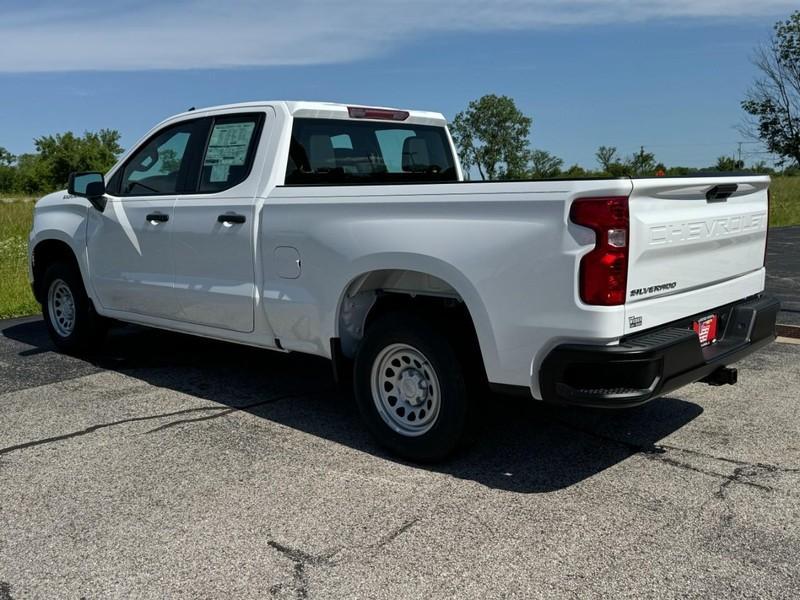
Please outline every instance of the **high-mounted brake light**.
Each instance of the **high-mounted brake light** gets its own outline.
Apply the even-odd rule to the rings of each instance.
[[[585,304],[609,306],[625,304],[628,264],[629,224],[628,197],[591,198],[574,200],[570,212],[570,220],[574,223],[592,229],[596,235],[595,248],[581,259],[579,279],[580,297]]]
[[[361,107],[347,107],[350,118],[374,119],[400,121],[405,121],[411,115],[406,111]]]

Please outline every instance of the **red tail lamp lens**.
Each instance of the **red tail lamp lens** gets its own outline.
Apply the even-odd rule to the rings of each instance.
[[[580,198],[572,203],[569,219],[574,223],[592,229],[596,235],[595,248],[581,259],[579,278],[580,296],[584,303],[592,305],[611,306],[624,304],[626,296],[628,263],[629,225],[628,197]]]

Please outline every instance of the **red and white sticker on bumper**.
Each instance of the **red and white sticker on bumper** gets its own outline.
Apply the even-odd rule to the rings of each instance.
[[[717,315],[711,315],[693,323],[693,329],[698,335],[701,347],[707,346],[715,342],[717,338],[717,328],[718,320]]]

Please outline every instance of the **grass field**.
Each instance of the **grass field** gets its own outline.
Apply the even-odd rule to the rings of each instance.
[[[771,194],[770,223],[771,227],[777,227],[791,225],[800,225],[800,177],[778,177],[774,178],[770,187]]]
[[[33,200],[24,198],[0,199],[0,318],[31,314],[40,311],[39,306],[33,298],[27,277],[27,242],[32,220]]]
[[[41,310],[32,295],[27,278],[27,239],[32,220],[33,200],[26,198],[0,199],[0,318],[33,314]],[[771,202],[770,225],[776,227],[791,225],[800,225],[800,177],[778,177],[773,179],[771,190]]]

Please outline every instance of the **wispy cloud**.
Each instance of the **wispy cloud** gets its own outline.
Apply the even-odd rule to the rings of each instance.
[[[670,19],[739,19],[787,14],[798,5],[796,0],[373,0],[348,1],[326,0],[295,0],[289,3],[264,0],[147,0],[110,2],[102,0],[25,0],[7,0],[0,12],[0,72],[177,69],[220,67],[317,64],[348,62],[382,54],[429,35],[445,32],[485,32],[631,23]]]

